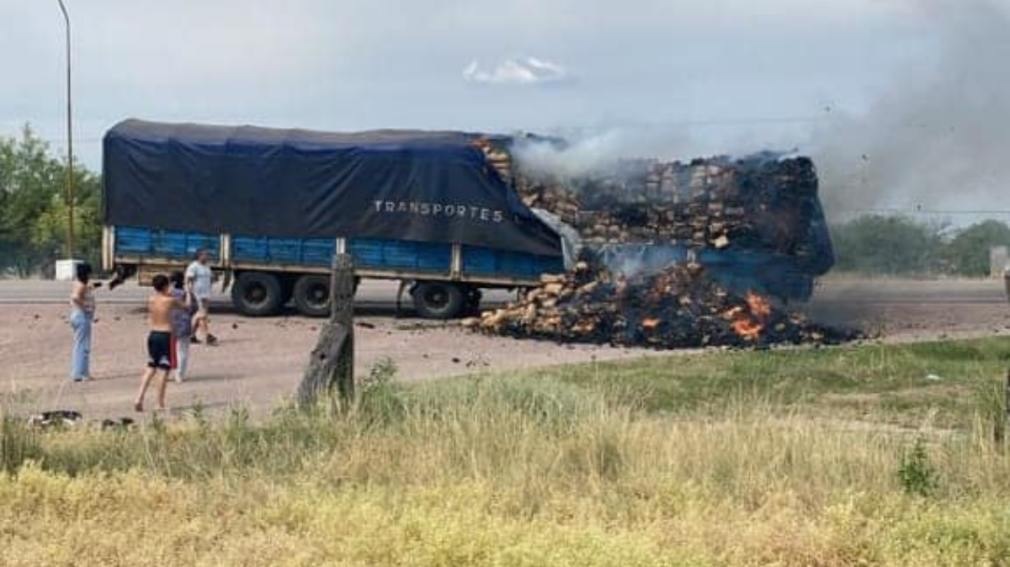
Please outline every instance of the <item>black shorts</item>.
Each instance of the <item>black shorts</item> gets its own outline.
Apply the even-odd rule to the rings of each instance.
[[[160,331],[151,331],[147,342],[149,359],[147,365],[150,368],[155,368],[169,371],[172,367],[172,346],[171,333]]]

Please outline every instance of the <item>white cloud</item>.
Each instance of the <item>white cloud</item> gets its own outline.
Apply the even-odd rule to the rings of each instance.
[[[528,57],[520,59],[506,59],[493,68],[484,68],[474,59],[463,71],[463,78],[468,82],[492,84],[532,85],[563,82],[570,79],[570,75],[564,67],[556,63],[534,57]]]

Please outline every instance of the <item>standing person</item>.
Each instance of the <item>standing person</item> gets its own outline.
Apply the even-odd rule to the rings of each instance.
[[[88,263],[83,263],[76,266],[74,286],[70,297],[71,311],[69,321],[73,331],[73,342],[70,378],[75,382],[90,381],[90,360],[92,327],[95,311],[95,301],[90,280],[92,269]]]
[[[196,306],[191,304],[188,309],[174,309],[172,313],[172,326],[175,369],[175,379],[177,383],[183,382],[186,378],[188,367],[190,342],[192,335],[192,320],[196,312]],[[185,282],[185,276],[183,272],[176,271],[169,277],[173,286],[172,294],[175,299],[184,302],[187,292]]]
[[[192,304],[191,294],[187,291],[184,302],[173,297],[169,280],[164,274],[158,274],[153,279],[154,293],[148,298],[149,324],[150,330],[147,341],[148,356],[147,369],[143,375],[140,388],[134,406],[135,411],[142,412],[145,395],[151,380],[160,372],[161,376],[158,393],[158,407],[162,410],[166,409],[165,396],[169,373],[172,367],[172,314],[175,309],[188,310]]]
[[[213,272],[209,266],[210,256],[206,249],[199,249],[196,254],[195,260],[188,266],[185,274],[187,284],[192,285],[192,291],[196,301],[197,312],[193,319],[193,329],[191,343],[199,343],[198,332],[202,330],[208,345],[213,345],[217,344],[217,338],[209,331],[209,301],[212,293],[213,279]]]

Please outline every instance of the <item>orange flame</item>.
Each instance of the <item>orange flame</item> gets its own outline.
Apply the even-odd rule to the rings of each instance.
[[[764,328],[764,325],[748,318],[740,318],[733,321],[731,325],[734,331],[741,337],[746,340],[753,341],[760,337],[760,335]]]
[[[731,328],[742,338],[751,342],[758,339],[765,327],[765,322],[771,315],[772,307],[769,301],[756,293],[749,291],[745,297],[747,308],[736,306],[730,309],[725,313],[725,317],[731,320]]]
[[[772,309],[770,302],[761,296],[749,290],[745,298],[751,314],[760,319],[767,319],[771,314]]]

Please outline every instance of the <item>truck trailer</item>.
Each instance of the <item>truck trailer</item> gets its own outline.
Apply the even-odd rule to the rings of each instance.
[[[351,253],[358,277],[411,281],[411,295],[418,314],[430,318],[451,318],[478,307],[481,288],[514,288],[536,285],[541,275],[565,270],[562,239],[545,218],[524,205],[472,143],[479,135],[466,133],[388,130],[344,134],[297,130],[158,123],[130,119],[111,127],[103,139],[103,267],[123,278],[136,275],[143,284],[156,274],[182,269],[200,249],[211,254],[213,271],[222,275],[237,311],[250,316],[274,315],[291,300],[300,313],[318,317],[328,312],[328,272],[334,253]]]
[[[817,193],[817,176],[811,161],[763,154],[738,159],[719,158],[688,163],[634,162],[617,178],[531,181],[512,168],[509,148],[525,141],[503,136],[446,131],[385,130],[355,133],[156,123],[129,119],[113,127],[104,137],[103,268],[147,282],[155,274],[183,268],[198,250],[208,250],[238,312],[251,316],[273,315],[289,302],[307,316],[328,314],[328,269],[335,253],[351,253],[358,277],[407,281],[417,314],[429,318],[450,318],[478,309],[482,288],[532,288],[546,275],[570,269],[581,247],[589,247],[612,265],[655,270],[673,262],[698,261],[723,285],[740,293],[752,290],[787,301],[809,299],[816,277],[829,270],[835,260]]]

